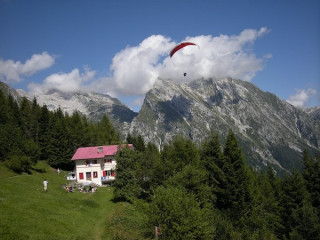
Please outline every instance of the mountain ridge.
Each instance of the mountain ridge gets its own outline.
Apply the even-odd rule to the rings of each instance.
[[[65,112],[71,115],[74,111],[78,111],[81,114],[87,116],[91,120],[95,122],[99,121],[105,113],[108,116],[115,127],[121,127],[122,125],[132,121],[132,120],[137,114],[128,107],[122,103],[117,99],[110,96],[106,94],[97,93],[93,92],[63,92],[59,90],[55,89],[50,90],[45,93],[39,94],[31,94],[24,91],[20,89],[16,90],[20,95],[25,97],[30,100],[31,100],[35,97],[40,105],[46,104],[49,110],[54,111],[59,107]]]
[[[295,107],[271,93],[264,92],[251,83],[230,78],[199,79],[185,84],[177,84],[168,80],[158,79],[153,88],[147,94],[142,107],[138,115],[131,124],[129,132],[140,134],[149,141],[156,142],[160,145],[171,140],[176,135],[188,136],[194,141],[200,143],[212,128],[224,138],[229,128],[233,130],[239,139],[246,156],[247,161],[259,168],[264,168],[269,164],[275,165],[280,171],[298,166],[303,149],[307,148],[314,152],[319,153],[320,135],[308,113]],[[295,155],[293,162],[287,159]],[[286,159],[279,162],[278,159]]]
[[[75,93],[66,93],[56,90],[51,90],[47,93],[34,96],[21,90],[9,90],[19,96],[24,96],[31,100],[36,97],[39,104],[46,104],[49,109],[53,110],[59,107],[64,111],[70,113],[76,110],[96,122],[105,114],[109,117],[111,122],[120,132],[123,140],[128,133],[139,134],[148,142],[152,142],[161,147],[170,141],[177,135],[188,137],[199,145],[212,130],[218,133],[223,140],[230,128],[238,138],[247,162],[256,169],[264,169],[268,165],[272,165],[276,171],[284,173],[293,168],[300,168],[302,152],[305,148],[315,154],[320,154],[320,107],[316,107],[303,109],[295,107],[271,93],[263,91],[250,82],[229,78],[212,78],[210,79],[199,79],[186,83],[176,83],[169,79],[157,79],[152,89],[146,93],[144,102],[138,114],[134,112],[118,100],[105,94],[79,92]]]

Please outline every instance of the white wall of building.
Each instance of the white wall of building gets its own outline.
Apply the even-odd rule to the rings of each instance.
[[[98,185],[102,185],[103,183],[112,181],[116,178],[114,176],[104,176],[104,171],[106,171],[106,175],[110,174],[111,175],[111,171],[115,171],[116,166],[116,162],[114,158],[114,156],[107,156],[102,159],[79,160],[76,160],[76,164],[75,169],[77,181],[79,183],[91,182],[96,184]],[[83,179],[80,179],[81,176],[83,176]]]

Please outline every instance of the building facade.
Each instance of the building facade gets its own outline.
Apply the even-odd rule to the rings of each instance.
[[[102,146],[88,147],[78,148],[72,158],[72,161],[75,161],[75,171],[76,181],[79,183],[94,183],[98,185],[109,184],[115,180],[115,176],[116,162],[115,156],[120,147],[126,145],[110,145],[108,146]],[[127,147],[133,148],[131,143]]]

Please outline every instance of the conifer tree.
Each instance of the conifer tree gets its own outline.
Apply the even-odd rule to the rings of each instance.
[[[49,157],[49,153],[50,133],[50,128],[49,130],[50,124],[50,114],[48,109],[46,105],[43,105],[41,108],[40,112],[39,121],[39,135],[38,140],[39,138],[40,157],[41,160],[47,160]]]
[[[21,122],[21,129],[23,133],[23,137],[27,139],[33,138],[32,137],[32,127],[31,120],[32,116],[31,113],[31,109],[30,102],[24,97],[21,102],[20,108]]]
[[[316,160],[317,159],[311,157],[308,151],[304,150],[303,154],[303,158],[304,168],[302,173],[303,173],[304,180],[305,178],[307,191],[310,193],[312,204],[317,210],[318,212],[318,216],[320,219],[320,162]]]
[[[9,119],[7,123],[13,124],[12,125],[17,127],[18,125],[20,128],[21,124],[21,118],[20,113],[19,106],[17,102],[17,100],[16,102],[10,94],[8,97],[8,105],[7,114],[9,115]]]
[[[55,112],[53,116],[50,120],[50,124],[49,126],[50,130],[49,134],[49,148],[48,146],[49,152],[48,161],[50,165],[56,168],[68,169],[72,169],[72,163],[70,159],[73,153],[73,149],[70,149],[69,137],[66,125],[66,120],[62,111],[59,107]]]
[[[137,169],[135,174],[136,174],[139,186],[140,186],[141,190],[140,198],[142,198],[146,200],[150,200],[150,198],[153,194],[153,190],[158,186],[155,184],[154,177],[155,179],[154,171],[156,164],[160,162],[160,154],[156,146],[153,144],[149,142],[143,152],[140,152],[140,157],[137,162]],[[134,147],[135,151],[137,150]]]
[[[35,144],[39,145],[39,120],[41,112],[41,109],[37,102],[36,98],[34,98],[32,103],[31,106],[30,126],[31,130],[31,136]]]
[[[136,175],[136,164],[138,160],[140,155],[134,150],[130,149],[126,146],[125,148],[119,149],[116,155],[117,162],[116,171],[116,178],[113,185],[114,187],[114,200],[119,201],[125,201],[130,202],[139,195],[140,191],[137,180]]]
[[[129,144],[133,144],[133,140],[134,141],[133,137],[129,132],[126,137],[126,143]]]
[[[197,165],[199,164],[200,160],[200,154],[194,143],[189,139],[180,136],[176,136],[170,144],[166,145],[163,150],[162,153],[162,160],[165,160],[170,167],[171,168],[167,171],[172,173],[169,174],[172,175],[177,172],[181,171],[183,167],[190,164]]]
[[[5,158],[9,150],[9,146],[7,145],[8,137],[7,127],[6,126],[8,122],[9,117],[8,112],[9,108],[6,96],[4,95],[2,91],[0,91],[0,160],[5,160]]]
[[[215,231],[215,228],[210,225],[208,215],[206,210],[199,207],[199,203],[197,202],[192,194],[188,194],[181,188],[174,187],[170,186],[166,188],[161,186],[155,191],[155,195],[150,207],[150,214],[149,212],[151,226],[160,226],[162,231],[161,239],[175,239],[179,240],[190,239],[213,239]]]
[[[142,152],[144,152],[146,148],[145,146],[145,142],[142,136],[140,134],[136,137],[132,139],[134,140],[132,143],[135,150]]]
[[[19,119],[20,114],[20,110],[16,103],[15,105],[11,96],[7,97],[1,90],[0,92],[0,160],[4,161],[14,152],[20,151],[23,147],[23,142],[24,138],[21,129],[21,125]]]
[[[88,146],[88,142],[89,142],[86,135],[86,130],[84,122],[83,124],[83,119],[82,119],[77,111],[75,111],[70,118],[67,119],[67,123],[68,133],[70,140],[70,144],[71,144],[70,148],[74,151],[79,147]]]
[[[213,203],[215,200],[215,195],[212,194],[212,190],[208,184],[208,175],[207,171],[203,168],[198,167],[191,164],[186,166],[179,172],[170,178],[165,181],[165,186],[170,186],[183,188],[187,193],[193,195],[198,203],[199,203],[199,207],[209,209],[213,209]]]
[[[222,168],[226,177],[225,186],[223,186],[222,194],[219,195],[218,200],[219,207],[229,212],[231,218],[236,221],[248,214],[252,206],[252,199],[250,191],[250,181],[249,177],[244,161],[244,159],[241,148],[239,146],[234,133],[230,130],[227,136],[225,145],[224,150],[224,156],[225,162]]]
[[[319,240],[320,238],[320,224],[319,219],[317,215],[316,210],[310,203],[304,203],[302,207],[295,209],[292,210],[292,216],[291,214],[292,223],[289,234],[289,239],[292,240],[302,239],[302,240],[306,239],[307,240]]]
[[[259,233],[259,239],[273,239],[265,236],[271,235],[276,236],[276,235],[281,236],[281,232],[283,228],[279,214],[279,203],[276,196],[277,194],[277,187],[275,187],[277,180],[272,168],[269,165],[267,172],[253,173],[253,188],[254,188],[252,193],[253,197],[253,205],[251,213],[248,219],[244,222],[244,226],[248,229],[250,234],[254,235],[255,233]]]
[[[8,121],[9,117],[8,112],[9,114],[9,109],[8,102],[6,97],[0,89],[0,124],[6,124]]]
[[[224,163],[221,144],[220,145],[219,136],[215,133],[211,132],[208,138],[202,143],[201,148],[201,161],[203,165],[207,172],[208,177],[207,182],[211,190],[211,202],[214,206],[217,195],[221,194],[222,189],[225,184],[226,179],[223,171],[222,170]]]
[[[285,227],[283,234],[289,239],[290,233],[294,231],[297,225],[294,215],[301,211],[303,207],[310,203],[310,196],[306,189],[304,180],[301,175],[297,170],[293,170],[292,174],[286,177],[283,181],[281,185],[280,205],[280,213],[283,224]]]
[[[120,142],[120,140],[119,133],[115,130],[110,121],[106,115],[103,115],[102,119],[99,122],[97,126],[96,135],[96,141],[97,145],[104,145],[119,144]]]

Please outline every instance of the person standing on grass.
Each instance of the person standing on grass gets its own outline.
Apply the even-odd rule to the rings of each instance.
[[[47,192],[47,187],[48,181],[45,179],[44,178],[43,184],[44,188],[44,192]]]

